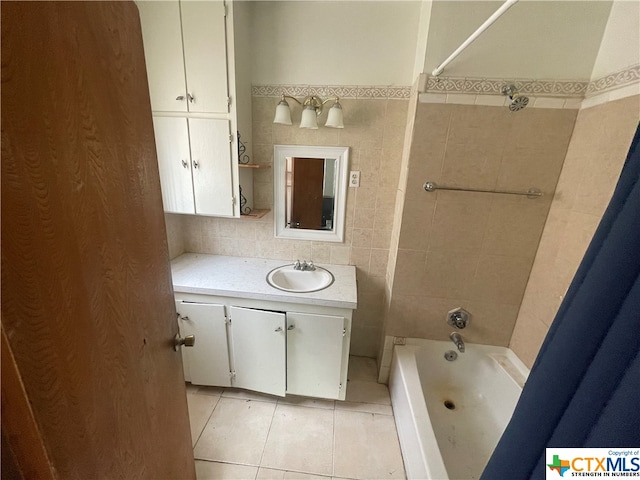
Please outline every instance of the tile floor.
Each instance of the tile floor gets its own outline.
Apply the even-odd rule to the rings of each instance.
[[[236,389],[188,386],[187,393],[198,480],[218,479],[287,480],[367,479],[406,479],[387,385],[376,383],[376,364],[373,359],[351,356],[350,361],[346,402],[297,397],[275,397]]]

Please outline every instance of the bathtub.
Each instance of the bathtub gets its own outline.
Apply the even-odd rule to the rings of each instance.
[[[455,361],[446,361],[445,352],[456,349],[452,342],[415,339],[407,339],[407,344],[394,347],[389,383],[395,420],[408,479],[457,480],[479,478],[512,414],[529,371],[508,348],[480,345],[466,345],[466,353],[459,353]]]

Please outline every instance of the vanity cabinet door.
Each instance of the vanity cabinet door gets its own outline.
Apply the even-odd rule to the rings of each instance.
[[[285,314],[283,313],[236,307],[230,307],[231,336],[234,377],[233,386],[275,395],[284,396],[286,385],[286,339]]]
[[[185,379],[196,385],[219,386],[231,386],[231,381],[225,310],[223,305],[176,301],[176,309],[178,314],[180,334],[183,338],[188,335],[195,335],[195,343],[193,347],[182,347]]]
[[[342,386],[343,358],[343,344],[345,340],[346,328],[345,317],[287,312],[286,316],[287,324],[287,394],[291,394],[334,399],[345,399],[341,392],[346,386]]]

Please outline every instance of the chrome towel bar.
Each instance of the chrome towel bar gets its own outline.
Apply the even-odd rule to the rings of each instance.
[[[425,191],[430,192],[437,190],[459,191],[470,192],[486,193],[503,194],[514,195],[527,196],[527,198],[534,199],[542,196],[543,194],[539,189],[531,187],[527,192],[521,192],[501,190],[466,189],[465,188],[441,186],[436,185],[434,182],[427,181],[423,187]]]

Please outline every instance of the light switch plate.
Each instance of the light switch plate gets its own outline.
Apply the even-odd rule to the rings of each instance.
[[[360,171],[351,171],[349,174],[349,186],[352,187],[359,187],[360,185]]]

